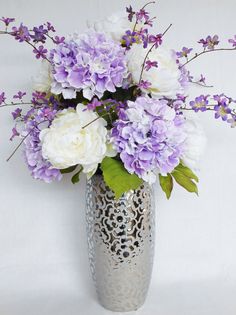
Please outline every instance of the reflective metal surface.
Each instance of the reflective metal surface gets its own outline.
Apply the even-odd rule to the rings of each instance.
[[[102,176],[97,175],[88,181],[86,194],[87,210],[86,214],[89,252],[89,257],[92,274],[96,284],[97,293],[101,304],[109,310],[121,312],[137,310],[144,302],[146,297],[151,277],[154,251],[154,231],[155,227],[154,218],[154,211],[153,192],[151,187],[145,183],[138,190],[127,192],[120,200],[115,200],[113,192],[105,185]]]

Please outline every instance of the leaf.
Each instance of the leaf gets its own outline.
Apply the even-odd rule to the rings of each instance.
[[[171,173],[177,183],[187,190],[187,191],[196,193],[198,196],[198,189],[196,184],[188,177],[182,173],[176,170],[175,170]]]
[[[128,173],[128,172],[124,167],[122,162],[109,157],[105,157],[101,164],[101,168],[103,172],[103,175],[105,182],[108,186],[115,194],[115,198],[117,199],[121,197],[124,193],[129,191],[130,190],[135,190],[141,185],[142,181],[137,175]]]
[[[162,176],[160,173],[159,176],[160,185],[163,191],[165,192],[167,199],[169,199],[171,195],[173,187],[173,179],[171,175],[169,174],[166,175],[168,176]]]
[[[77,165],[73,166],[72,166],[65,169],[62,169],[60,170],[61,174],[65,174],[73,172],[77,167]]]
[[[75,174],[73,176],[71,180],[73,184],[75,184],[79,182],[80,178],[80,173],[81,173],[83,168],[81,166],[81,169]]]
[[[196,181],[197,182],[199,182],[199,180],[197,176],[195,175],[191,169],[181,163],[174,169],[180,172],[186,176]]]

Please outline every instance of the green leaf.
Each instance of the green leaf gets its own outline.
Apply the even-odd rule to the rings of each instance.
[[[74,184],[78,183],[80,179],[80,175],[82,171],[83,168],[81,166],[81,168],[78,172],[74,174],[71,180],[73,184]]]
[[[159,176],[160,185],[163,191],[165,192],[167,199],[169,199],[171,195],[173,187],[173,179],[171,175],[169,174],[166,175],[168,176],[162,176],[160,173]]]
[[[109,157],[105,157],[101,164],[101,168],[103,172],[103,175],[105,182],[108,186],[115,194],[115,198],[117,199],[121,197],[124,193],[129,191],[130,190],[135,190],[141,185],[142,181],[137,175],[128,173],[128,172],[124,167],[122,162]]]
[[[197,186],[194,182],[193,180],[192,180],[188,177],[182,173],[176,170],[175,170],[171,173],[177,183],[187,190],[187,191],[196,193],[198,196],[198,190]]]
[[[195,175],[191,169],[181,163],[174,169],[176,170],[183,174],[191,179],[196,180],[194,181],[199,182],[199,180],[197,176]]]
[[[73,166],[72,166],[65,169],[62,169],[60,170],[61,174],[65,174],[73,172],[77,167],[77,165]]]

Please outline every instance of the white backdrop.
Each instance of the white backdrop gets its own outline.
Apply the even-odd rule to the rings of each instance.
[[[15,145],[8,142],[12,126],[10,109],[0,109],[1,138],[0,150],[0,315],[44,315],[111,314],[98,305],[90,276],[87,255],[84,208],[85,194],[85,179],[77,186],[70,185],[69,177],[60,182],[49,185],[31,179],[19,151],[9,163],[4,162]],[[236,222],[235,189],[236,168],[235,161],[236,152],[235,131],[226,124],[213,119],[211,113],[202,113],[200,117],[206,130],[208,141],[207,150],[201,168],[200,197],[192,196],[180,188],[176,187],[171,200],[167,201],[158,187],[156,196],[157,225],[156,254],[152,281],[148,298],[145,305],[137,314],[144,315],[236,315]],[[159,0],[152,12],[157,16],[157,32],[164,30],[171,22],[174,26],[165,38],[169,46],[179,49],[185,45],[190,47],[205,35],[218,33],[224,39],[232,37],[236,32],[235,12],[236,8],[236,0],[200,0],[196,1],[182,0]],[[76,0],[61,1],[55,0],[0,0],[0,15],[14,17],[28,25],[36,25],[48,20],[56,26],[59,34],[67,34],[75,30],[82,31],[86,28],[86,19],[92,20],[99,19],[131,3],[138,8],[144,1]],[[32,75],[36,73],[39,66],[27,45],[16,43],[13,39],[1,36],[0,41],[0,91],[5,90],[9,96],[19,90],[30,90]],[[205,73],[209,83],[215,83],[211,93],[224,91],[236,99],[236,52],[222,52],[203,57],[192,64],[191,68],[196,74]],[[196,87],[191,93],[202,93]]]

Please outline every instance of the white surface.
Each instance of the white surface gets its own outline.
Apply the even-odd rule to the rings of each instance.
[[[61,182],[50,185],[35,181],[30,177],[19,151],[9,164],[4,161],[15,145],[8,142],[12,125],[9,109],[1,109],[0,114],[1,138],[0,149],[0,315],[43,315],[112,314],[98,305],[90,276],[87,257],[84,209],[84,196],[85,180],[78,186],[72,186],[69,181],[69,177]],[[146,315],[235,315],[236,311],[235,291],[236,287],[236,230],[235,185],[236,172],[235,159],[236,154],[235,131],[230,129],[228,125],[214,120],[210,114],[202,114],[201,117],[209,139],[207,151],[202,165],[199,199],[176,187],[171,199],[168,203],[158,188],[157,195],[157,232],[156,255],[150,293],[145,305],[137,314]],[[160,0],[154,11],[158,17],[158,32],[166,28],[171,21],[175,25],[166,37],[167,44],[179,50],[183,45],[190,46],[203,36],[217,33],[226,39],[235,34],[235,0],[202,0],[194,1]],[[33,25],[49,20],[57,27],[58,33],[64,34],[85,29],[86,20],[100,18],[124,7],[130,1],[88,0],[52,1],[0,0],[1,16],[15,16],[26,24]],[[9,96],[19,89],[29,89],[31,75],[37,71],[37,63],[27,45],[17,43],[12,39],[1,36],[0,41],[0,90],[6,90]],[[236,80],[236,53],[224,52],[202,58],[192,64],[191,69],[195,70],[196,74],[206,73],[209,83],[216,84],[211,93],[224,91],[236,98],[235,84]],[[131,1],[138,8],[144,1]],[[193,90],[200,94],[202,90]]]

